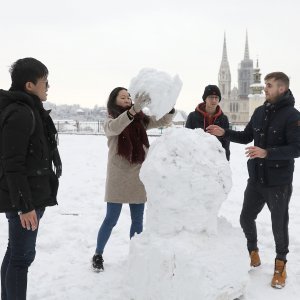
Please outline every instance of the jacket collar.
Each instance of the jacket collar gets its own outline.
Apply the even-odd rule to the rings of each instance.
[[[264,106],[265,104],[265,109],[268,110],[270,109],[275,111],[283,107],[288,106],[293,106],[293,108],[295,104],[295,100],[291,90],[287,90],[284,94],[279,97],[275,103],[270,103],[267,101],[265,101]]]
[[[204,116],[204,118],[207,118],[211,116],[205,111],[205,102],[203,102],[198,105],[197,106],[195,110],[196,111]],[[218,105],[216,109],[216,111],[214,115],[212,116],[215,120],[217,118],[223,113],[220,106]]]

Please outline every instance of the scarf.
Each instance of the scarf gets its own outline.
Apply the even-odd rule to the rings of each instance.
[[[117,153],[121,156],[126,159],[131,163],[137,163],[141,164],[145,159],[145,151],[144,146],[149,149],[149,144],[148,137],[146,132],[145,123],[147,124],[148,118],[142,111],[134,116],[134,120],[124,129],[118,137],[118,148]]]

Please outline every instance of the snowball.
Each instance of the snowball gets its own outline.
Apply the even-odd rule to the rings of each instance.
[[[217,217],[220,206],[226,198],[231,188],[231,170],[223,149],[217,138],[199,129],[174,128],[169,130],[161,137],[151,144],[150,150],[140,172],[140,177],[146,188],[148,201],[147,220],[147,226],[149,230],[157,232],[161,234],[173,234],[183,229],[195,232],[201,232],[216,233]]]
[[[146,92],[150,94],[151,99],[151,103],[147,106],[150,111],[150,115],[152,115],[159,119],[167,113],[174,107],[182,86],[182,82],[178,75],[172,76],[164,72],[149,68],[145,68],[140,71],[138,75],[132,79],[128,90],[134,102],[135,96],[139,93]]]

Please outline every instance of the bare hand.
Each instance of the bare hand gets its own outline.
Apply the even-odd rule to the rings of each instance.
[[[261,148],[256,146],[251,146],[246,148],[246,153],[245,151],[246,156],[250,158],[250,159],[257,158],[265,158],[267,155],[267,150]]]
[[[37,229],[38,225],[38,222],[36,212],[37,211],[33,210],[27,213],[21,214],[20,213],[20,218],[21,224],[24,229],[31,230],[33,231]]]
[[[223,136],[225,134],[225,130],[222,128],[216,125],[209,125],[206,129],[207,132],[213,135],[218,136]]]

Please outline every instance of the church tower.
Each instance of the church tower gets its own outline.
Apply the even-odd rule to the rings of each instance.
[[[250,94],[262,94],[264,89],[264,85],[261,82],[261,75],[258,60],[257,58],[256,67],[253,73],[253,83],[254,84],[250,85]]]
[[[231,76],[230,69],[228,61],[227,51],[226,40],[226,36],[224,32],[223,52],[222,55],[222,59],[219,71],[218,78],[218,85],[221,91],[222,98],[226,99],[230,99],[231,87]]]
[[[249,105],[249,119],[250,119],[256,108],[264,104],[265,98],[265,94],[263,93],[264,87],[264,86],[261,82],[261,76],[260,69],[258,63],[258,59],[257,61],[256,67],[254,70],[253,76],[254,82],[250,86]]]
[[[244,100],[248,100],[248,96],[250,93],[250,86],[253,82],[253,60],[250,59],[248,41],[248,34],[246,31],[246,40],[245,47],[244,58],[241,62],[238,69],[238,95],[239,99]]]

